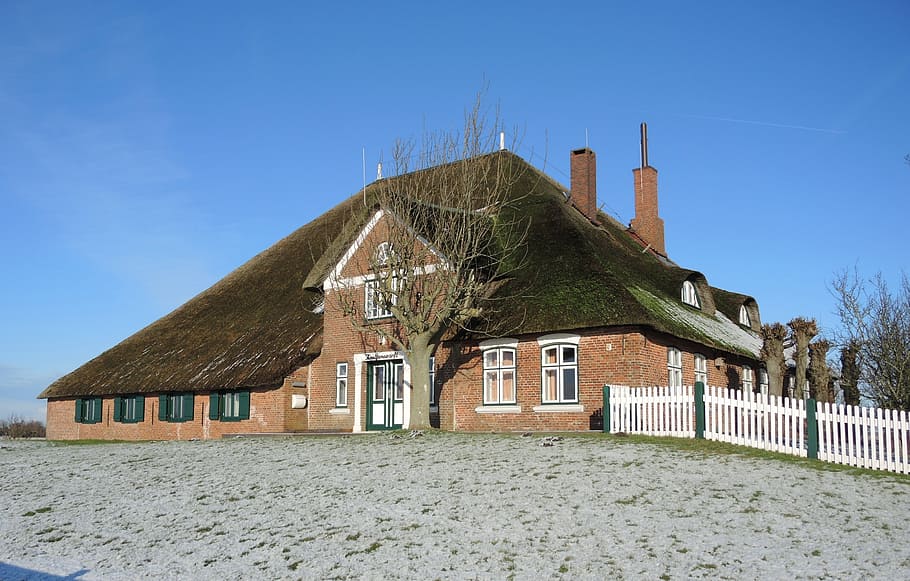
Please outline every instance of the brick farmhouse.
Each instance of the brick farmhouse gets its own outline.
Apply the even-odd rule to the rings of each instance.
[[[702,273],[681,267],[668,258],[658,206],[657,170],[648,164],[646,138],[642,138],[642,166],[633,170],[635,216],[627,227],[597,209],[596,156],[588,147],[570,152],[571,189],[566,188],[506,149],[489,154],[521,172],[510,193],[527,227],[523,266],[505,286],[512,292],[500,315],[510,322],[497,334],[452,332],[437,346],[431,362],[430,419],[440,429],[466,431],[595,430],[602,418],[602,387],[606,384],[638,386],[706,383],[756,391],[765,388],[766,376],[759,360],[761,322],[754,298],[712,287]],[[53,383],[38,396],[47,399],[47,436],[51,439],[119,439],[126,440],[216,438],[229,434],[284,433],[315,431],[357,432],[410,427],[411,362],[379,335],[356,328],[336,297],[338,279],[358,289],[363,311],[376,320],[388,315],[380,305],[370,304],[368,257],[380,251],[390,216],[380,207],[364,203],[378,181],[284,238],[182,306]]]

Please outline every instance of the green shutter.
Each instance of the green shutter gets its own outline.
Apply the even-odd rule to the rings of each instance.
[[[136,411],[135,422],[144,422],[144,413],[145,395],[138,395],[140,396],[135,396],[136,400]]]
[[[183,416],[181,419],[185,421],[189,421],[193,419],[194,415],[194,395],[191,393],[181,395],[183,398]]]
[[[75,399],[75,422],[82,423],[83,417],[83,399]]]
[[[159,421],[168,421],[168,397],[165,393],[164,395],[159,395],[159,402],[158,417]]]
[[[118,396],[114,398],[113,409],[113,420],[116,422],[121,422],[123,418],[122,417],[123,398]]]
[[[103,398],[94,398],[94,404],[92,407],[92,416],[90,419],[90,423],[99,423],[102,421],[103,403]]]
[[[220,404],[221,400],[220,395],[216,392],[212,392],[210,395],[209,420],[218,420],[220,416]]]
[[[250,416],[250,391],[244,391],[239,393],[239,413],[238,417],[242,420],[248,420]]]

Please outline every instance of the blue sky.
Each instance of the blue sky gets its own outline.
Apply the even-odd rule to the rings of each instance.
[[[910,3],[876,2],[464,2],[436,8],[433,3],[44,2],[8,0],[0,4],[0,416],[44,417],[44,402],[33,398],[47,385],[177,307],[265,248],[361,188],[364,149],[370,176],[395,139],[417,137],[426,129],[456,129],[475,92],[488,81],[487,104],[500,106],[505,123],[523,133],[518,153],[567,185],[569,150],[589,144],[598,154],[598,198],[606,210],[626,223],[633,217],[632,170],[638,163],[639,122],[649,122],[650,162],[659,170],[660,212],[666,222],[667,253],[681,265],[704,272],[711,284],[757,297],[764,322],[815,316],[826,330],[837,325],[827,285],[836,271],[855,266],[866,276],[880,271],[893,282],[906,267],[905,217],[910,209],[910,55]]]

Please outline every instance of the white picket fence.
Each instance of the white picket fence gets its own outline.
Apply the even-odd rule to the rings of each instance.
[[[874,469],[905,473],[910,472],[910,455],[907,450],[910,445],[910,418],[907,411],[890,410],[853,406],[825,404],[819,404],[817,413],[819,449],[817,458],[831,462]]]
[[[718,387],[705,386],[705,438],[729,443],[805,457],[807,453],[806,446],[806,409],[804,400],[765,395]]]
[[[693,387],[651,387],[631,388],[627,386],[612,386],[610,398],[611,432],[615,433],[619,432],[660,436],[695,437],[695,399]]]
[[[806,401],[709,386],[704,389],[704,438],[729,443],[804,457],[808,455],[812,427],[816,427],[818,459],[834,463],[901,473],[910,473],[910,414],[893,410],[816,403],[815,413],[807,409]],[[611,386],[609,400],[610,431],[659,436],[696,437],[696,415],[698,411],[695,387],[643,387]],[[809,424],[814,416],[814,426]]]

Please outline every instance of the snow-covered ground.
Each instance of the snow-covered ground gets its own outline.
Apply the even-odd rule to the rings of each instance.
[[[0,442],[0,579],[328,579],[332,578],[517,579],[856,578],[907,579],[910,567],[910,479],[822,470],[783,461],[691,452],[599,435],[569,436],[545,448],[542,436],[437,434],[413,438],[384,436],[253,438],[213,441],[64,446],[41,442]]]

